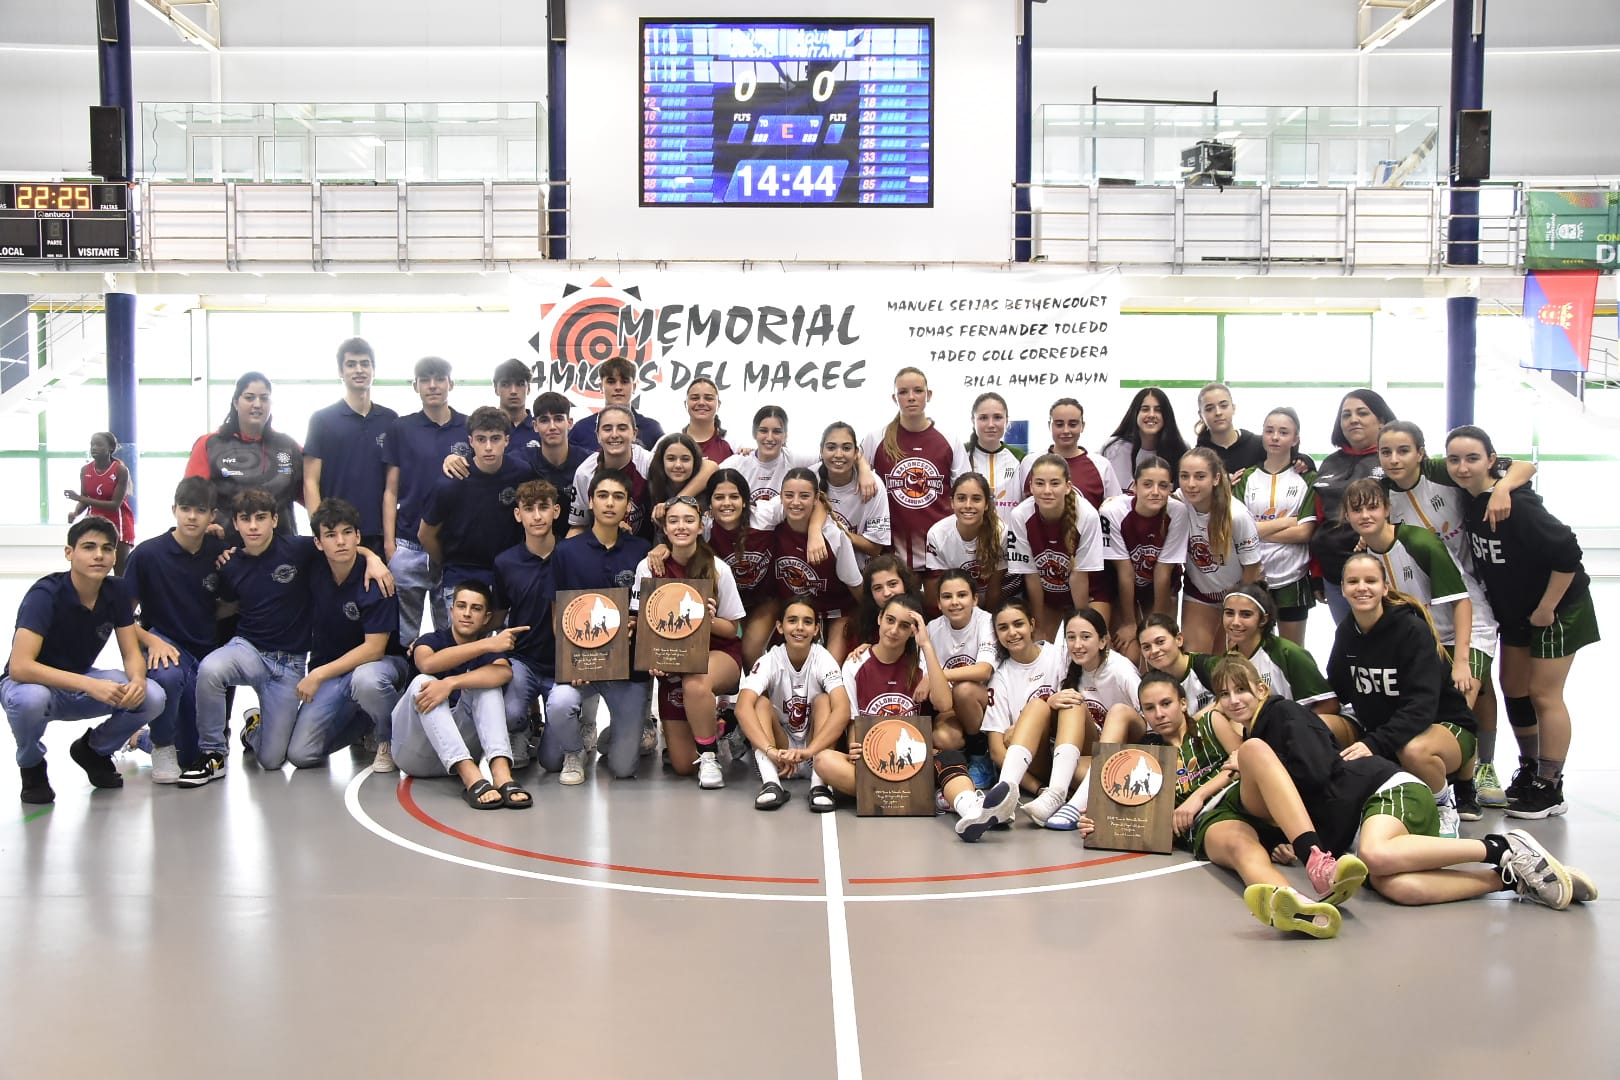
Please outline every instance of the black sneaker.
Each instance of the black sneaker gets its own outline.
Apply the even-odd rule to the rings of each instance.
[[[1517,795],[1510,790],[1508,806],[1505,811],[1506,815],[1515,818],[1539,819],[1567,813],[1567,804],[1564,799],[1561,780],[1553,781],[1533,775]],[[1515,787],[1519,783],[1516,776]]]
[[[256,708],[246,710],[244,714],[244,724],[241,734],[241,742],[244,753],[251,754],[255,753],[252,745],[249,741],[249,736],[256,734],[260,726],[260,711]]]
[[[203,786],[225,775],[227,770],[226,758],[220,753],[209,753],[204,755],[198,764],[184,770],[177,781],[177,785],[184,788],[194,788]]]
[[[1455,805],[1459,819],[1465,821],[1477,821],[1483,817],[1483,809],[1479,800],[1476,787],[1471,779],[1454,781]]]
[[[1523,796],[1531,782],[1537,776],[1537,765],[1534,760],[1521,758],[1517,769],[1511,782],[1505,790],[1504,794],[1510,803],[1515,799]]]
[[[49,783],[46,765],[43,761],[34,766],[20,767],[21,781],[20,798],[22,802],[32,804],[48,804],[53,802],[55,794]]]
[[[70,745],[70,755],[85,771],[93,786],[105,789],[116,789],[124,786],[124,781],[110,757],[96,753],[88,743],[89,734],[88,730]]]

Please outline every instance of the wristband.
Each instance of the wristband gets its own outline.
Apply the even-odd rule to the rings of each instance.
[[[744,628],[742,620],[739,620],[734,623],[735,636],[738,641],[744,638]]]

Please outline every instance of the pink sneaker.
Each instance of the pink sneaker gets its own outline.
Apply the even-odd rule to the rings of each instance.
[[[1336,856],[1318,847],[1313,846],[1306,860],[1306,870],[1309,880],[1319,896],[1328,894],[1333,889],[1337,864]]]

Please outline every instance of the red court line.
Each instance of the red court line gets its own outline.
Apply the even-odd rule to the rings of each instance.
[[[872,878],[850,878],[849,883],[853,885],[883,885],[933,883],[982,880],[1034,875],[1104,865],[1143,857],[1144,853],[1126,853],[1067,864],[979,873],[933,876]]]
[[[537,852],[505,845],[458,830],[432,817],[417,804],[411,793],[413,779],[407,778],[397,788],[399,804],[416,820],[441,833],[484,848],[547,862],[634,874],[711,881],[803,885],[820,885],[820,878],[805,878],[710,874],[597,862]]]

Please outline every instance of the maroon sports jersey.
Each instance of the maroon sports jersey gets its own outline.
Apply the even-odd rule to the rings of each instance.
[[[853,710],[856,715],[902,716],[919,714],[921,705],[926,699],[925,669],[919,656],[917,674],[908,681],[904,669],[906,662],[904,655],[893,664],[882,663],[870,649],[860,659],[847,662],[845,666],[845,681],[850,693]]]
[[[746,608],[752,609],[757,602],[773,594],[774,588],[772,569],[774,554],[774,537],[772,532],[749,528],[743,553],[737,553],[737,532],[714,523],[710,527],[708,544],[731,568],[739,594]]]
[[[894,460],[884,446],[887,429],[882,429],[868,436],[863,445],[873,472],[881,478],[887,490],[890,510],[892,543],[896,553],[912,570],[921,571],[925,568],[927,532],[932,525],[950,515],[950,486],[955,447],[933,424],[923,432],[898,431],[899,461]]]
[[[776,595],[784,601],[794,597],[805,597],[811,600],[822,615],[834,617],[854,607],[848,588],[837,576],[834,557],[831,551],[820,561],[811,564],[806,555],[807,534],[799,532],[784,521],[772,533],[773,565]]]

